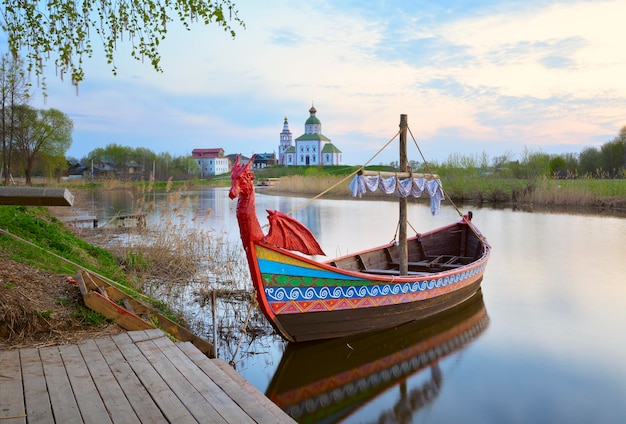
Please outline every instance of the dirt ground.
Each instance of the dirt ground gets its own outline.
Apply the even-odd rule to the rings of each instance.
[[[28,347],[39,347],[62,344],[74,343],[86,338],[92,338],[107,334],[117,333],[125,331],[114,324],[106,322],[95,326],[87,324],[84,319],[86,310],[78,287],[65,279],[72,276],[44,272],[5,257],[0,250],[0,349]]]

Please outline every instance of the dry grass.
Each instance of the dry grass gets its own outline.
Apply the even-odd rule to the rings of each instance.
[[[516,203],[525,204],[531,204],[547,206],[554,205],[592,207],[603,207],[615,209],[626,209],[626,183],[622,180],[609,180],[587,179],[563,180],[543,178],[536,180],[535,184],[519,194]]]
[[[314,196],[326,191],[329,187],[333,188],[324,194],[331,196],[344,197],[352,196],[348,187],[353,177],[347,178],[347,175],[333,176],[312,176],[294,175],[289,176],[281,177],[276,184],[268,188],[269,192],[296,194],[301,195]],[[368,193],[368,195],[385,197],[386,195],[377,192],[372,193]]]
[[[238,340],[245,339],[248,349],[258,335],[272,332],[271,328],[255,307],[252,311],[252,318],[246,321],[247,312],[250,308],[253,291],[249,275],[248,266],[241,244],[228,239],[227,234],[201,229],[202,225],[196,222],[189,223],[189,215],[193,215],[191,199],[183,194],[186,186],[157,197],[163,200],[155,204],[152,190],[153,186],[149,183],[142,187],[137,187],[133,193],[137,214],[146,214],[159,220],[149,219],[147,226],[125,228],[105,227],[96,231],[89,229],[77,229],[87,241],[105,248],[119,258],[129,274],[129,280],[134,280],[137,287],[150,296],[163,302],[172,310],[180,315],[191,331],[212,341],[212,327],[216,325],[222,353],[233,350]],[[215,290],[216,294],[217,319],[214,324],[211,312],[211,297]]]
[[[571,206],[602,207],[618,209],[626,209],[626,180],[616,180],[580,178],[574,179],[552,179],[544,178],[531,181],[516,179],[501,179],[477,177],[456,177],[446,179],[442,177],[446,193],[454,199],[481,202],[527,204],[551,206]],[[345,179],[345,176],[287,176],[281,178],[276,184],[267,188],[269,192],[280,194],[297,194],[313,197],[325,191],[328,187],[335,186],[327,195],[347,198],[351,195],[348,188],[351,178]],[[390,198],[381,191],[366,194],[370,198]]]
[[[188,188],[183,186],[172,192],[171,182],[165,187],[166,195],[155,205],[153,193],[153,184],[149,183],[135,187],[134,196],[136,208],[134,214],[148,216],[147,225],[124,228],[109,226],[103,228],[94,233],[92,229],[76,229],[80,236],[92,243],[104,247],[118,257],[135,281],[141,281],[144,286],[157,284],[168,286],[193,282],[205,283],[221,288],[233,288],[243,280],[249,280],[246,261],[240,243],[229,241],[227,235],[210,230],[203,230],[197,222],[188,223],[188,217],[192,208],[190,197],[183,194]],[[83,202],[79,197],[77,202]]]
[[[84,307],[79,288],[66,282],[66,276],[40,270],[4,257],[0,250],[0,348],[40,347],[60,344],[73,343],[83,338],[120,332],[120,328],[91,313]]]

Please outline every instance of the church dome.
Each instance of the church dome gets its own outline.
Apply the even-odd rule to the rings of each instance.
[[[321,122],[315,115],[317,111],[313,105],[309,110],[310,114],[310,117],[306,120],[305,125],[309,125],[314,124],[320,125],[322,123]]]

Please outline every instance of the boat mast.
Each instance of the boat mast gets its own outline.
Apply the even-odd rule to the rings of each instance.
[[[408,201],[407,197],[400,197],[399,202],[399,275],[408,275],[408,258],[407,235],[407,209]],[[401,114],[400,119],[399,150],[399,163],[401,172],[408,172],[407,145],[407,135],[408,119],[406,114]]]

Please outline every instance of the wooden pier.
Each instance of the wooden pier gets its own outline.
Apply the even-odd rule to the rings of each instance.
[[[143,330],[86,340],[78,344],[39,348],[26,348],[11,350],[0,350],[0,420],[1,424],[35,423],[294,423],[292,419],[222,360],[208,358],[188,342],[174,343],[160,330]]]
[[[98,218],[95,216],[69,216],[65,217],[61,217],[60,220],[65,223],[72,225],[75,227],[84,227],[86,223],[87,227],[98,228],[99,222]]]

